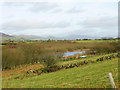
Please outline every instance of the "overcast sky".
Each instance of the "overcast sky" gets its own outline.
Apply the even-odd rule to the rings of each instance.
[[[50,36],[61,37],[71,35],[77,35],[97,37],[117,37],[118,35],[118,24],[117,26],[118,18],[118,3],[116,2],[33,2],[21,2],[23,3],[17,2],[9,2],[0,4],[0,8],[2,9],[2,21],[0,24],[1,24],[0,31],[11,35],[31,35],[46,36]]]

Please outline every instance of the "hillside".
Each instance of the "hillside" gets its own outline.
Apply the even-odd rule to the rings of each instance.
[[[5,37],[14,37],[9,35],[8,34],[2,33],[0,31],[0,36]]]
[[[111,72],[115,81],[117,87],[118,75],[117,77],[118,67],[118,61],[117,59],[113,59],[111,60],[105,60],[107,61],[93,63],[79,67],[71,68],[72,69],[61,70],[56,72],[44,74],[37,76],[39,75],[32,77],[27,77],[21,80],[19,79],[15,79],[16,76],[12,76],[8,77],[8,79],[3,78],[3,88],[8,88],[6,87],[15,88],[111,88],[110,81],[109,83],[108,73],[110,73]]]
[[[64,38],[60,38],[52,36],[45,36],[45,37],[33,35],[17,35],[19,36],[15,36],[17,37],[29,40],[49,40],[47,39],[54,40],[60,40]]]
[[[4,42],[10,39],[11,40],[19,41],[20,40],[24,40],[18,37],[13,36],[0,32],[0,43],[1,41]]]
[[[44,38],[38,36],[32,35],[17,35],[19,36],[15,36],[23,39],[32,40],[40,40]]]

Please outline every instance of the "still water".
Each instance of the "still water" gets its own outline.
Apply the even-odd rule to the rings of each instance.
[[[77,54],[83,54],[87,52],[85,51],[74,51],[72,52],[68,52],[64,53],[63,57],[69,56]]]
[[[71,52],[67,52],[65,53],[55,54],[57,55],[61,55],[62,54],[64,56],[62,57],[71,56],[77,54],[83,54],[87,52],[85,51],[75,51]]]

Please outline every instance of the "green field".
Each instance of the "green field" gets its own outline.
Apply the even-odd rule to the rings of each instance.
[[[92,56],[88,56],[87,58],[75,59],[69,59],[65,61],[62,61],[58,64],[63,65],[70,64],[71,63],[75,63],[87,60],[91,60],[89,61],[93,60],[91,61],[97,61],[95,60],[101,57],[109,56],[113,54],[118,54],[116,53],[111,53],[109,54],[98,55]]]
[[[110,82],[108,77],[108,73],[112,73],[115,81],[116,87],[118,84],[118,59],[118,53],[120,50],[120,43],[115,42],[117,41],[112,41],[112,40],[107,42],[106,40],[102,41],[102,40],[87,40],[83,42],[77,41],[63,41],[35,42],[28,43],[28,42],[13,44],[9,43],[3,47],[2,48],[2,78],[3,76],[2,84],[3,88],[111,88]],[[57,53],[61,53],[75,51],[82,51],[87,50],[96,51],[94,52],[90,52],[90,51],[84,54],[81,54],[87,56],[86,58],[80,58],[80,55],[76,55],[68,57],[61,57],[63,56],[57,57],[54,55]],[[28,73],[31,69],[33,71],[29,73]],[[85,42],[87,41],[88,43]]]
[[[5,78],[3,78],[3,88],[111,88],[110,81],[109,83],[108,73],[110,73],[111,72],[115,81],[117,87],[118,74],[117,76],[118,68],[118,58],[110,60],[106,60],[102,62],[91,63],[86,65],[69,69],[57,71],[57,72],[48,73],[31,77],[24,78],[23,80],[13,78],[17,76],[12,76]]]
[[[118,39],[114,39],[116,40],[73,40],[73,42],[88,42],[86,43],[91,42],[118,42]]]

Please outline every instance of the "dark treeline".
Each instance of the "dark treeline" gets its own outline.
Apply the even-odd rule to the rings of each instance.
[[[5,69],[10,69],[17,66],[21,65],[30,64],[38,63],[38,62],[47,65],[45,66],[49,66],[56,63],[59,59],[59,57],[56,57],[55,53],[60,53],[68,51],[76,50],[81,49],[89,49],[95,51],[95,55],[96,54],[110,53],[120,51],[120,44],[117,42],[103,42],[85,43],[82,42],[80,43],[68,41],[53,41],[51,42],[44,42],[28,43],[18,43],[14,45],[10,44],[7,45],[2,47],[2,68]],[[50,59],[52,60],[49,60]]]

